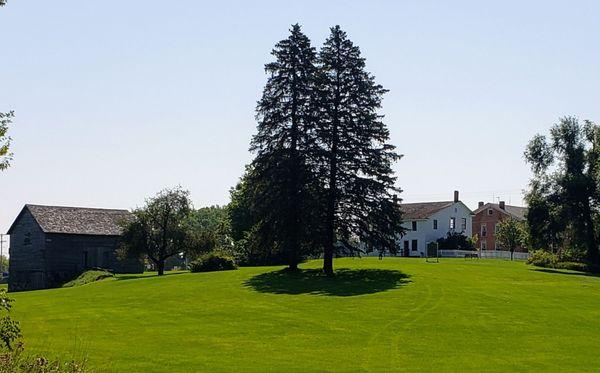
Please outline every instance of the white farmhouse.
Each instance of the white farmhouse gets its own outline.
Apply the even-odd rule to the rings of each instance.
[[[401,208],[403,212],[403,225],[406,229],[406,234],[400,239],[399,246],[399,255],[408,256],[424,257],[426,254],[426,248],[428,243],[433,242],[440,238],[446,237],[449,232],[457,232],[462,233],[468,237],[472,237],[472,219],[473,213],[464,203],[459,200],[459,191],[454,191],[454,201],[410,203],[402,203]]]

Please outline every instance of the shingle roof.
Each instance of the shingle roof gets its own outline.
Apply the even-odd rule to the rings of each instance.
[[[506,205],[504,211],[500,208],[499,204],[490,203],[486,203],[481,207],[475,210],[473,214],[477,214],[483,211],[492,208],[500,212],[505,213],[509,215],[518,220],[522,221],[526,219],[526,214],[528,209],[525,207]]]
[[[403,213],[403,218],[407,220],[426,219],[433,214],[441,210],[454,204],[454,201],[441,201],[439,202],[432,202],[410,203],[403,203],[400,207]]]
[[[122,230],[119,224],[121,221],[131,219],[131,214],[128,210],[114,209],[84,208],[74,207],[46,206],[28,204],[23,208],[30,211],[34,218],[45,233],[79,234],[82,235],[106,235],[113,236],[120,235]]]

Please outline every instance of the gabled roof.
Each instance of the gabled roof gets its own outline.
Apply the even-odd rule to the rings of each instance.
[[[24,211],[29,211],[44,233],[78,234],[79,235],[102,235],[115,236],[120,235],[122,231],[119,222],[131,219],[131,214],[128,210],[70,207],[33,205],[27,204],[9,229],[8,234],[10,234],[15,224],[20,218]]]
[[[439,211],[447,207],[451,206],[456,202],[450,201],[442,201],[438,202],[431,202],[409,203],[402,203],[400,207],[403,213],[403,219],[408,220],[413,220],[426,219],[430,216]]]
[[[475,210],[473,214],[477,214],[487,209],[491,208],[501,213],[507,214],[517,220],[522,221],[526,219],[527,208],[525,207],[506,205],[504,210],[500,208],[499,204],[490,203],[486,203],[481,207]]]

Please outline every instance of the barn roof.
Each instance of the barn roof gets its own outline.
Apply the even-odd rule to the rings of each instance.
[[[456,202],[450,201],[442,201],[438,202],[431,202],[409,203],[401,203],[401,209],[403,213],[403,218],[407,220],[411,220],[426,219],[433,214],[447,207],[451,206]]]
[[[35,205],[27,204],[23,209],[9,230],[8,235],[12,232],[13,227],[25,210],[30,212],[39,225],[43,232],[48,233],[74,234],[85,235],[102,235],[115,236],[120,235],[122,231],[119,224],[121,221],[131,219],[131,214],[128,210],[114,209],[86,208],[76,207],[49,206]]]

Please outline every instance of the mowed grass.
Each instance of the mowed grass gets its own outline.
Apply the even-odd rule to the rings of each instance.
[[[353,371],[600,371],[600,278],[573,272],[543,272],[516,261],[443,259],[438,263],[425,263],[422,259],[376,258],[336,259],[337,269],[346,268],[333,280],[323,278],[316,270],[291,277],[278,271],[281,267],[259,267],[212,273],[181,273],[164,276],[124,276],[78,287],[15,294],[14,317],[21,321],[28,351],[67,358],[86,355],[93,371]],[[320,261],[303,264],[304,269],[319,268]]]

